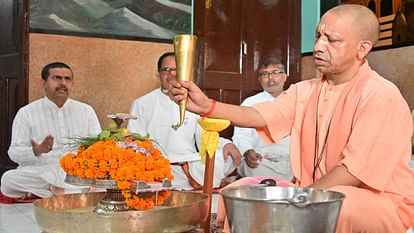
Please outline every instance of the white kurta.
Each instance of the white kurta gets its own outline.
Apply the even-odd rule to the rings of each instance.
[[[233,142],[238,148],[243,155],[248,149],[254,149],[257,153],[267,157],[259,161],[259,167],[255,168],[250,168],[243,159],[241,164],[238,169],[238,173],[243,177],[247,176],[251,177],[264,176],[271,176],[287,180],[291,180],[293,175],[290,168],[289,151],[290,137],[283,138],[282,140],[275,144],[269,145],[264,142],[257,133],[255,129],[249,128],[234,127]],[[264,91],[247,98],[242,102],[241,106],[251,106],[258,103],[269,101],[273,101],[274,97],[270,94]]]
[[[163,94],[159,88],[135,100],[132,104],[130,110],[130,114],[137,116],[137,120],[129,120],[128,125],[128,130],[144,135],[149,134],[151,139],[155,139],[156,145],[164,156],[169,159],[171,163],[177,163],[188,162],[190,174],[197,183],[203,185],[204,179],[204,166],[201,162],[198,150],[200,143],[201,128],[197,122],[198,116],[193,113],[186,111],[184,124],[176,131],[170,126],[179,123],[179,106],[170,99],[167,95]],[[220,146],[216,153],[215,166],[215,170],[213,186],[219,187],[221,180],[235,170],[231,156],[225,164],[223,157],[222,149],[225,144],[231,141],[220,137]],[[180,166],[171,166],[173,177],[174,175],[173,185],[178,188],[183,189],[193,189]]]
[[[18,168],[10,170],[3,174],[1,182],[1,190],[5,195],[13,197],[22,197],[25,193],[30,192],[40,197],[46,197],[51,196],[50,185],[65,188],[66,193],[76,192],[81,191],[79,187],[66,184],[64,181],[66,175],[59,165],[60,158],[70,152],[74,153],[78,149],[68,147],[67,143],[73,138],[83,136],[96,136],[101,130],[100,124],[95,112],[91,106],[69,98],[61,108],[45,97],[33,102],[21,108],[17,113],[13,122],[11,144],[8,151],[9,157],[18,164]],[[49,152],[35,156],[30,141],[32,139],[40,144],[47,135],[52,135],[54,139],[53,149]]]

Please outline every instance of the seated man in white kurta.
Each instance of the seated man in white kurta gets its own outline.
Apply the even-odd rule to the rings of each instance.
[[[135,100],[132,104],[130,110],[130,114],[137,116],[137,120],[130,120],[128,123],[128,129],[132,132],[140,133],[142,135],[149,133],[150,137],[156,140],[155,145],[160,148],[162,154],[170,160],[172,173],[174,177],[173,184],[176,188],[187,190],[202,188],[204,180],[204,168],[197,150],[200,144],[201,127],[196,123],[199,116],[187,111],[185,114],[185,120],[182,126],[176,131],[171,127],[180,121],[179,106],[173,102],[167,94],[170,85],[169,80],[176,80],[176,67],[174,53],[165,53],[159,58],[158,65],[158,76],[161,82],[161,88],[155,90]],[[228,140],[220,137],[220,145],[215,155],[215,163],[213,187],[217,188],[227,184],[230,180],[226,177],[234,171],[240,163],[241,157],[240,153],[236,147]]]
[[[31,103],[19,109],[13,122],[11,144],[8,151],[10,159],[18,164],[17,169],[10,170],[3,174],[1,181],[1,190],[3,194],[12,197],[24,199],[42,198],[49,197],[55,194],[72,193],[86,191],[88,187],[80,187],[67,184],[63,181],[66,175],[59,165],[60,158],[70,152],[76,152],[75,148],[69,148],[65,145],[71,138],[83,136],[95,136],[100,132],[101,128],[95,112],[91,106],[69,98],[73,83],[73,73],[70,67],[63,63],[51,63],[43,68],[41,80],[46,96]]]
[[[264,142],[257,133],[255,129],[247,128],[234,127],[233,141],[243,155],[244,157],[238,170],[239,175],[243,177],[249,177],[268,176],[280,178],[286,180],[291,180],[293,175],[290,168],[289,153],[290,136],[286,137],[277,143],[272,145],[269,145]],[[247,98],[242,102],[241,106],[251,106],[254,104],[269,101],[273,101],[278,95],[282,93],[284,84],[287,78],[283,64],[277,59],[273,58],[269,58],[259,66],[259,75],[258,79],[264,91]]]

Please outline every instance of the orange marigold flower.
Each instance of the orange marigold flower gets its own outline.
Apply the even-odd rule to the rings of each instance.
[[[150,156],[140,153],[136,153],[133,149],[117,148],[115,139],[110,139],[96,142],[89,146],[81,146],[78,150],[77,155],[72,153],[66,155],[60,160],[60,164],[64,171],[71,175],[76,175],[82,178],[105,178],[109,177],[117,182],[118,186],[122,191],[128,205],[136,209],[150,209],[154,207],[155,203],[155,194],[150,197],[141,198],[130,192],[131,180],[151,182],[164,180],[164,178],[173,179],[169,162],[169,160],[162,157],[159,149],[155,148],[150,140],[135,140],[136,145],[149,151]],[[168,191],[159,192],[158,205],[161,205],[169,195]],[[129,143],[133,143],[131,139],[127,137],[125,141]]]
[[[129,181],[120,181],[122,182],[117,182],[118,186],[118,188],[124,190],[124,189],[128,189],[132,186],[131,185]]]

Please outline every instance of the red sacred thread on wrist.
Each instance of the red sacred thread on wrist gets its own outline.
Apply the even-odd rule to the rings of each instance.
[[[212,103],[212,105],[209,111],[205,114],[201,115],[202,118],[208,117],[214,110],[216,105],[216,101],[214,99],[210,99],[210,100]]]

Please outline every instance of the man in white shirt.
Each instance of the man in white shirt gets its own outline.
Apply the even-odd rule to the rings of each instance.
[[[270,176],[288,180],[292,180],[292,173],[290,168],[289,153],[290,136],[286,137],[277,143],[272,145],[269,145],[264,142],[253,128],[246,128],[234,127],[233,141],[243,155],[244,159],[242,161],[238,169],[239,176],[246,177]],[[257,103],[269,101],[273,101],[278,95],[282,93],[284,84],[287,78],[284,66],[278,59],[273,58],[269,58],[260,65],[259,70],[259,75],[258,79],[264,91],[247,98],[242,102],[241,106],[251,106]]]
[[[130,110],[131,114],[137,116],[137,120],[132,120],[128,122],[128,129],[132,132],[140,133],[142,135],[149,133],[150,137],[156,141],[155,145],[160,148],[162,154],[170,160],[172,173],[174,177],[173,181],[173,185],[178,188],[186,190],[197,189],[201,189],[204,181],[204,163],[202,165],[198,150],[200,143],[201,128],[197,122],[199,116],[190,112],[186,111],[185,116],[185,120],[182,126],[175,130],[171,127],[179,122],[179,106],[172,101],[168,95],[168,90],[170,87],[170,80],[176,80],[176,66],[174,53],[169,52],[164,54],[159,58],[158,65],[158,76],[160,79],[161,87],[135,100],[132,104]],[[213,187],[217,188],[227,184],[231,181],[226,177],[233,172],[239,165],[241,158],[240,152],[230,141],[220,137],[220,144],[215,156],[215,163]]]
[[[17,169],[10,170],[3,174],[1,181],[1,190],[4,195],[17,198],[26,199],[44,198],[57,194],[81,192],[87,190],[87,187],[80,187],[67,184],[63,181],[66,175],[59,165],[60,158],[70,152],[76,153],[77,148],[71,148],[67,146],[71,138],[97,135],[101,129],[99,121],[93,108],[86,104],[69,98],[73,83],[73,72],[67,64],[57,62],[46,65],[43,69],[41,83],[45,91],[45,96],[19,109],[13,122],[11,144],[8,151],[10,159],[18,164]]]

